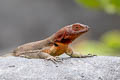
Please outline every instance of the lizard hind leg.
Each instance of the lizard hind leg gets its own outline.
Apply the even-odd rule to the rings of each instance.
[[[24,51],[15,53],[13,53],[13,56],[26,58],[30,59],[33,58],[39,58],[39,55],[40,51],[38,50],[32,50],[28,51]],[[42,53],[41,52],[41,54],[42,54]]]
[[[61,62],[60,58],[56,56],[56,57],[50,55],[50,54],[43,52],[40,50],[31,50],[33,51],[28,51],[17,53],[17,57],[21,57],[31,59],[44,59],[49,60],[55,63],[57,62]]]

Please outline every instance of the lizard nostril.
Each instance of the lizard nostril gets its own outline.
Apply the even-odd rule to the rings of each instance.
[[[86,29],[87,31],[91,28],[90,27],[86,25]]]

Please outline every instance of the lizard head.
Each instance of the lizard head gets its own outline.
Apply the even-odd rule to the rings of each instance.
[[[86,25],[78,23],[74,23],[74,24],[66,26],[58,31],[58,32],[55,33],[55,40],[56,42],[60,42],[69,44],[70,43],[78,37],[84,33],[86,33],[89,29],[90,28]]]

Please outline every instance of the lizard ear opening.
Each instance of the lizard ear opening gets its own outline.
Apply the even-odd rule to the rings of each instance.
[[[58,47],[58,44],[54,43],[55,46]]]

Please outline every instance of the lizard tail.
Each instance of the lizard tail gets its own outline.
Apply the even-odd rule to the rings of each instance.
[[[12,56],[13,53],[9,53],[1,56],[0,57],[5,57]]]

